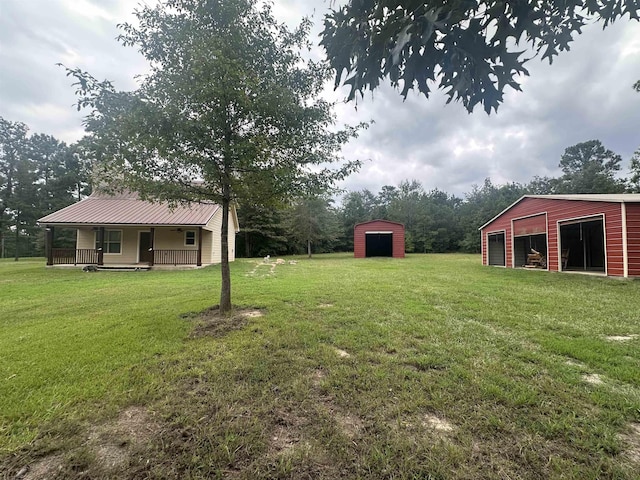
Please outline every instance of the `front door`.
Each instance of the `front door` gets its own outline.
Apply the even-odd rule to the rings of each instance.
[[[152,252],[150,251],[151,245],[151,232],[146,232],[142,231],[144,232],[139,232],[139,263],[150,263],[152,259]]]

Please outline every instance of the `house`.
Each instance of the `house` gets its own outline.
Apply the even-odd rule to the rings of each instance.
[[[95,192],[83,200],[39,219],[39,223],[46,228],[46,249],[47,265],[87,265],[149,268],[159,266],[202,266],[221,262],[221,240],[222,210],[220,206],[212,203],[204,203],[181,206],[171,209],[167,203],[154,203],[140,199],[136,193],[126,192],[112,196],[105,193]],[[76,230],[76,249],[54,248],[54,228],[72,228]],[[235,260],[235,236],[239,229],[236,211],[233,205],[229,213],[229,232],[228,237],[229,261]]]
[[[482,264],[513,268],[524,267],[554,271],[580,272],[620,277],[640,277],[640,194],[577,194],[573,195],[526,195],[480,227],[482,246]]]
[[[375,220],[356,224],[354,228],[354,258],[361,258],[383,256],[397,258],[404,258],[405,254],[405,229],[403,224],[384,220]]]

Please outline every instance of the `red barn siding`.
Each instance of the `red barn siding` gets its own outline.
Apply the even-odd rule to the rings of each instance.
[[[396,222],[392,222],[384,220],[376,220],[357,224],[354,228],[354,258],[366,258],[366,231],[388,231],[392,232],[392,258],[404,258],[405,254],[405,232],[404,225]]]
[[[512,221],[516,222],[519,218],[546,214],[547,221],[548,263],[548,270],[558,271],[560,254],[558,242],[558,223],[569,220],[599,215],[604,216],[605,241],[607,266],[606,271],[608,275],[617,276],[624,276],[624,267],[622,233],[622,204],[617,202],[572,200],[545,198],[525,198],[490,223],[482,228],[482,263],[487,266],[486,247],[486,234],[504,229],[506,236],[507,267],[513,267],[513,240]],[[627,229],[629,240],[634,234],[634,269],[640,267],[640,213],[640,204],[627,204],[627,217],[633,220],[627,223]],[[631,241],[629,251],[631,255]]]
[[[635,203],[626,204],[627,222],[626,224],[627,234],[628,266],[628,274],[631,276],[640,276],[640,204]]]

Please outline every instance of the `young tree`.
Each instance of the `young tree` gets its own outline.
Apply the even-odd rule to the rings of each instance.
[[[336,88],[342,82],[350,86],[349,100],[354,99],[358,91],[362,96],[366,89],[375,90],[386,76],[394,87],[402,87],[401,94],[404,98],[415,87],[428,98],[431,81],[448,94],[449,100],[461,101],[470,113],[479,102],[488,114],[500,106],[506,86],[520,91],[516,76],[529,74],[524,64],[529,60],[521,43],[526,43],[536,55],[551,62],[558,53],[569,49],[574,34],[580,34],[583,26],[596,20],[602,22],[605,27],[624,15],[639,20],[640,3],[636,0],[571,0],[561,1],[425,0],[352,0],[326,15],[322,43],[335,74]]]
[[[295,244],[302,246],[310,259],[312,255],[312,246],[317,251],[320,244],[324,243],[328,246],[327,250],[331,250],[331,243],[337,239],[339,230],[337,216],[332,207],[332,200],[326,195],[315,195],[300,198],[294,202],[287,214],[287,229]]]
[[[299,51],[307,46],[308,20],[293,32],[276,22],[268,5],[256,0],[169,0],[154,7],[147,6],[135,12],[140,25],[122,24],[123,33],[119,38],[125,46],[136,46],[149,62],[151,70],[135,92],[118,92],[109,81],[100,82],[79,69],[67,69],[77,80],[80,107],[91,108],[84,125],[93,136],[95,154],[99,161],[98,174],[106,183],[137,191],[143,199],[184,203],[214,201],[222,206],[222,249],[220,311],[227,314],[232,308],[227,236],[229,208],[232,202],[241,201],[245,192],[259,193],[263,201],[307,191],[321,190],[354,170],[356,163],[346,162],[333,169],[326,165],[341,161],[339,154],[341,146],[358,131],[356,127],[335,131],[331,104],[318,97],[329,74],[326,65],[303,60]]]

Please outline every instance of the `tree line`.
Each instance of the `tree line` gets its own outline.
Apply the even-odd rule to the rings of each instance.
[[[10,121],[0,117],[0,258],[43,255],[44,247],[43,233],[37,224],[37,219],[80,200],[90,192],[88,164],[84,155],[82,142],[69,145],[47,134],[29,134],[29,128],[23,123]],[[75,239],[71,232],[57,231],[56,242],[62,246],[73,246]]]
[[[346,192],[337,206],[330,195],[302,197],[278,208],[262,208],[256,204],[240,205],[238,211],[241,229],[237,247],[237,255],[250,257],[279,254],[321,253],[353,250],[353,232],[355,224],[375,219],[385,219],[405,224],[405,248],[407,253],[458,252],[480,253],[480,235],[478,228],[524,195],[531,194],[625,193],[640,193],[640,146],[630,159],[628,177],[620,177],[623,160],[621,156],[608,149],[598,140],[590,140],[567,148],[558,163],[563,175],[556,177],[535,177],[527,183],[509,183],[496,186],[488,177],[482,185],[476,185],[461,198],[438,189],[426,191],[418,180],[406,180],[395,186],[386,184],[376,193],[366,190]]]
[[[338,202],[329,192],[319,195],[299,196],[286,203],[265,205],[257,195],[237,207],[241,231],[237,239],[237,256],[252,257],[271,255],[326,253],[353,250],[353,228],[358,223],[380,218],[405,224],[405,248],[408,253],[457,252],[480,252],[479,227],[525,194],[616,193],[640,193],[640,147],[631,157],[626,177],[619,177],[623,161],[622,157],[608,149],[599,140],[591,140],[567,148],[558,163],[563,173],[558,177],[535,177],[527,184],[511,183],[496,185],[488,177],[482,185],[475,185],[462,198],[437,189],[426,191],[418,180],[406,180],[397,185],[384,185],[377,194],[366,189],[346,192]],[[37,219],[82,199],[90,193],[90,160],[82,140],[70,145],[46,134],[30,134],[26,124],[6,120],[0,116],[0,253],[2,257],[41,256],[44,250],[43,233],[37,224]],[[74,231],[56,229],[56,245],[74,247]]]

